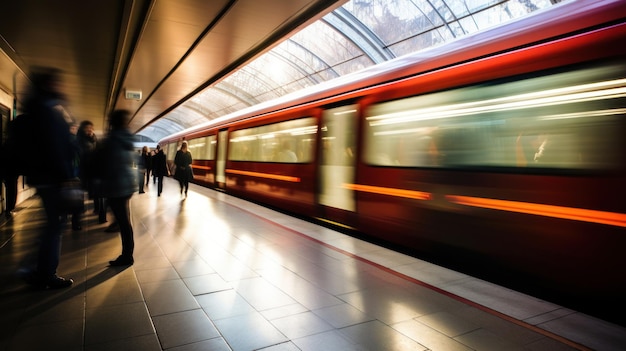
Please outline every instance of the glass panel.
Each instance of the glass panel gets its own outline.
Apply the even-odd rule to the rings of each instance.
[[[377,51],[391,51],[392,55],[399,56],[416,52],[507,21],[553,5],[550,0],[352,0],[343,5],[342,9],[349,12],[351,16],[335,15],[342,20],[344,28],[352,32],[352,40],[329,24],[330,20],[322,19],[314,22],[268,52],[173,110],[167,117],[173,122],[154,129],[145,128],[142,132],[157,141],[165,136],[160,130],[167,130],[167,135],[229,114],[259,103],[271,100],[313,85],[366,68],[374,64],[365,50],[372,50],[372,46],[384,42]]]
[[[292,163],[303,163],[312,162],[314,155],[315,135],[317,132],[317,126],[315,118],[311,117],[298,119],[235,131],[231,135],[229,146],[229,159],[236,161],[246,161]]]
[[[168,161],[173,161],[175,157],[178,146],[176,142],[171,143],[167,144],[166,149],[166,157]]]
[[[619,166],[619,155],[613,150],[618,150],[624,125],[621,121],[626,114],[626,65],[582,69],[525,79],[479,85],[419,96],[378,104],[366,111],[365,161],[374,165],[414,167],[451,167],[480,166],[591,169],[615,168]]]
[[[351,211],[356,209],[353,191],[345,184],[354,184],[355,180],[356,130],[356,121],[358,109],[358,105],[351,105],[325,110],[323,114],[321,130],[322,143],[321,147],[320,178],[320,185],[319,204]]]
[[[193,139],[188,141],[188,147],[191,154],[193,160],[212,160],[215,158],[216,146],[217,144],[215,135],[205,137]]]

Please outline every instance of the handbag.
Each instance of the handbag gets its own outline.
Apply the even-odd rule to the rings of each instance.
[[[61,184],[59,194],[60,199],[59,204],[61,213],[70,214],[84,211],[84,192],[81,186],[80,180],[76,179],[72,179],[64,182]]]

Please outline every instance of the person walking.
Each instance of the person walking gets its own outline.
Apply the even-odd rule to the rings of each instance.
[[[149,150],[147,146],[143,146],[142,150],[139,153],[137,161],[138,180],[139,192],[141,194],[145,193],[144,187],[148,185],[147,183],[144,185],[144,181],[146,180],[146,174],[148,171],[150,160]]]
[[[150,179],[152,171],[152,161],[153,153],[146,145],[145,149],[146,149],[145,161],[146,166],[145,185],[146,187],[149,186]]]
[[[184,190],[185,197],[187,195],[190,180],[193,180],[193,174],[191,166],[192,162],[192,156],[188,149],[188,145],[187,141],[183,141],[181,147],[177,152],[175,156],[174,163],[176,167],[175,171],[174,178],[179,181],[181,196]]]
[[[29,132],[28,143],[22,147],[30,149],[18,151],[30,157],[35,157],[32,152],[36,152],[37,160],[30,165],[26,175],[28,184],[35,187],[42,201],[46,216],[46,225],[39,238],[39,246],[36,267],[34,271],[24,276],[27,282],[38,288],[44,289],[48,288],[53,289],[70,287],[74,280],[57,276],[57,270],[60,258],[62,234],[61,217],[61,185],[73,177],[73,171],[74,149],[71,143],[70,130],[65,118],[66,113],[63,107],[64,98],[60,88],[61,80],[61,71],[54,68],[40,68],[33,73],[29,91],[24,103],[24,111],[29,121]]]
[[[133,144],[133,136],[128,127],[130,119],[130,112],[126,110],[115,110],[109,114],[109,133],[96,152],[96,159],[99,165],[98,173],[101,180],[102,197],[107,198],[107,203],[114,215],[115,221],[119,226],[122,246],[122,253],[116,259],[109,261],[110,266],[126,266],[134,264],[134,236],[130,214],[130,199],[137,188],[137,176],[133,166],[136,155]]]
[[[163,177],[169,175],[166,159],[166,155],[159,144],[156,147],[156,152],[152,159],[153,175],[157,181],[157,186],[158,196],[160,196],[163,190]]]

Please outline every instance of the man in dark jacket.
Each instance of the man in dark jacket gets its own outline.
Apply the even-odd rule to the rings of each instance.
[[[24,105],[24,111],[29,120],[31,135],[27,144],[35,150],[38,154],[26,154],[33,161],[26,175],[28,183],[36,188],[38,194],[41,198],[47,219],[46,225],[40,236],[38,256],[36,270],[25,277],[27,282],[38,288],[49,288],[53,289],[69,287],[73,284],[73,280],[58,276],[56,271],[59,264],[60,256],[62,227],[60,219],[61,215],[61,185],[73,177],[73,163],[74,149],[71,143],[70,130],[65,118],[66,113],[62,106],[63,97],[60,91],[60,71],[56,69],[45,68],[34,72],[32,76],[32,83]]]
[[[158,185],[158,196],[160,196],[162,192],[163,188],[163,177],[169,174],[166,161],[166,155],[162,150],[160,145],[157,145],[157,151],[153,158],[153,175],[156,177]]]
[[[122,245],[122,254],[114,260],[109,261],[110,266],[125,266],[134,264],[133,254],[134,250],[134,237],[130,214],[129,202],[132,195],[137,189],[137,179],[136,172],[133,168],[133,164],[136,159],[133,142],[134,138],[128,127],[130,116],[129,110],[114,110],[109,117],[110,131],[96,152],[96,158],[100,166],[99,174],[101,178],[102,196],[106,198],[119,226]]]

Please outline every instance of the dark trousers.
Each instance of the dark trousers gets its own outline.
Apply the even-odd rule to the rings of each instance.
[[[156,176],[157,181],[158,185],[158,195],[159,197],[162,192],[163,188],[163,176]]]
[[[189,186],[189,181],[185,180],[179,180],[180,190],[181,194],[182,194],[184,190],[185,195],[186,194],[187,194]]]
[[[143,193],[144,191],[144,182],[146,171],[145,169],[139,169],[138,172],[138,179],[137,177],[139,189],[139,193]]]
[[[146,169],[145,185],[149,185],[151,170],[149,167],[148,169]]]
[[[103,223],[107,222],[107,206],[106,199],[101,197],[94,197],[94,210],[96,214],[97,212],[99,219],[99,223]]]
[[[49,279],[55,276],[60,259],[62,226],[61,222],[60,201],[60,191],[59,187],[37,188],[39,196],[41,197],[47,220],[44,228],[39,237],[39,246],[37,268],[37,274],[44,279]]]
[[[130,209],[129,202],[131,195],[125,197],[109,198],[107,199],[108,204],[111,209],[120,228],[120,233],[122,244],[122,256],[129,258],[133,258],[134,246],[134,235],[130,218]]]

